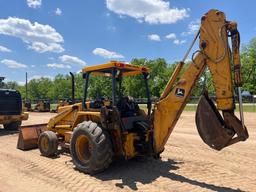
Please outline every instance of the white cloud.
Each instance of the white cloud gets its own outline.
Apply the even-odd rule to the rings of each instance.
[[[42,3],[42,1],[40,0],[27,0],[27,3],[28,7],[36,9],[36,8],[40,8]]]
[[[49,52],[51,52],[60,53],[64,51],[64,48],[59,44],[55,43],[51,43],[47,44],[40,42],[33,42],[32,45],[29,45],[28,48],[40,53]]]
[[[50,68],[59,69],[69,69],[72,67],[70,65],[60,64],[54,63],[49,64],[45,65]]]
[[[186,40],[182,40],[178,39],[178,38],[175,33],[171,33],[167,35],[166,34],[165,38],[173,41],[174,44],[179,45],[186,43]]]
[[[59,16],[62,15],[62,10],[59,8],[58,7],[55,11],[55,14]]]
[[[171,33],[167,35],[164,37],[167,39],[176,39],[177,38],[175,33]]]
[[[23,68],[27,68],[27,65],[20,63],[17,62],[13,60],[5,59],[0,62],[5,65],[9,68],[15,68],[13,69]]]
[[[30,81],[34,79],[48,78],[52,80],[54,79],[54,77],[46,75],[34,75],[30,77],[29,76],[28,81]]]
[[[78,58],[78,57],[66,55],[63,55],[59,57],[60,61],[64,62],[65,63],[72,64],[76,64],[84,66],[86,65],[86,62]]]
[[[173,41],[174,44],[179,45],[186,43],[186,40],[182,40],[176,39]]]
[[[104,58],[111,59],[117,59],[124,58],[124,56],[118,53],[111,51],[101,48],[96,48],[93,50],[93,54],[96,55],[100,56]]]
[[[25,85],[25,81],[18,81],[18,83],[17,81],[18,85],[23,86]]]
[[[0,45],[0,52],[11,52],[11,50],[5,47]]]
[[[161,41],[161,39],[159,35],[155,34],[150,34],[152,35],[148,35],[148,39],[154,41]]]
[[[121,16],[129,16],[136,19],[137,21],[142,22],[146,22],[152,24],[168,24],[175,23],[179,20],[181,20],[187,17],[190,17],[188,13],[189,9],[185,9],[171,8],[169,2],[162,0],[106,0],[106,4],[108,9],[112,11]]]
[[[44,25],[36,22],[32,23],[29,20],[11,17],[7,18],[9,19],[0,19],[0,34],[7,35],[19,38],[28,45],[28,47],[38,52],[42,53],[47,51],[52,52],[60,52],[64,51],[64,49],[61,44],[62,43],[64,42],[63,37],[52,27],[48,25]]]
[[[185,36],[194,34],[199,30],[200,26],[200,20],[198,19],[194,21],[191,21],[188,26],[188,30],[184,32],[182,32],[182,35]]]

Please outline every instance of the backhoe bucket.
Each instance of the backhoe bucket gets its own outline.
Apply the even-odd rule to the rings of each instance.
[[[225,123],[222,117],[216,108],[214,104],[210,98],[209,98],[207,93],[205,93],[200,97],[196,113],[196,125],[200,136],[204,142],[212,148],[216,150],[220,150],[229,145],[232,139],[235,134],[235,131],[231,129],[227,128],[226,129]]]
[[[19,135],[17,144],[17,148],[23,150],[28,150],[33,149],[38,147],[38,139],[40,134],[46,126],[48,124],[38,124],[36,125],[22,126],[19,132]]]

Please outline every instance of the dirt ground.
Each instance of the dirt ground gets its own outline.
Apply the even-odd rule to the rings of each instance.
[[[245,113],[246,124],[249,130],[250,138],[245,142],[234,145],[219,152],[211,149],[202,142],[197,132],[194,121],[194,112],[184,112],[177,124],[174,131],[169,139],[164,152],[163,151],[161,160],[149,159],[136,159],[128,161],[119,162],[115,162],[103,173],[94,176],[90,176],[79,172],[73,169],[73,165],[69,154],[62,154],[58,157],[53,159],[42,157],[37,149],[25,152],[16,149],[17,138],[18,134],[15,132],[7,132],[0,128],[0,192],[46,192],[84,191],[88,192],[105,191],[155,191],[182,191],[256,191],[256,113]],[[23,124],[43,123],[54,114],[46,113],[30,113],[30,120]]]

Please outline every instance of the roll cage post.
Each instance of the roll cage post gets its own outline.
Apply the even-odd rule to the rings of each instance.
[[[85,79],[83,90],[83,94],[82,105],[83,110],[84,110],[88,107],[86,105],[86,101],[88,93],[89,80],[90,72],[87,72],[83,74],[83,78]],[[148,115],[149,116],[151,112],[151,107],[152,103],[150,97],[150,92],[148,83],[148,79],[149,73],[142,73],[143,78],[146,90],[147,103]],[[116,80],[117,82],[116,78],[117,70],[116,68],[112,68],[111,72],[112,76],[112,106],[116,106]],[[119,86],[121,87],[121,81]],[[123,95],[121,94],[121,92],[119,96]],[[120,72],[122,73],[121,70]]]

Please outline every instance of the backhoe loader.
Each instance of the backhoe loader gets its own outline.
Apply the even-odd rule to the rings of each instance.
[[[45,100],[41,99],[36,101],[36,105],[35,105],[34,109],[31,110],[34,112],[50,112],[50,105],[51,105],[49,100]]]
[[[90,66],[83,69],[84,86],[83,101],[74,105],[61,107],[58,114],[49,120],[47,125],[33,128],[38,130],[38,146],[42,156],[52,156],[56,154],[59,146],[69,148],[73,163],[78,170],[91,174],[97,173],[106,169],[115,157],[120,157],[124,159],[128,159],[138,156],[150,156],[158,158],[163,151],[164,147],[188,100],[194,86],[206,68],[211,72],[216,96],[216,106],[209,98],[206,92],[201,96],[196,113],[196,123],[199,134],[204,142],[215,150],[220,150],[239,141],[245,141],[248,137],[247,129],[244,124],[242,109],[242,104],[240,110],[241,114],[240,121],[234,114],[235,105],[234,100],[234,89],[242,86],[240,71],[239,36],[236,23],[227,21],[223,12],[216,10],[210,10],[201,19],[201,26],[191,46],[183,59],[175,69],[158,101],[152,106],[148,82],[150,69],[143,66],[137,66],[116,61],[112,61],[108,63],[95,66]],[[141,110],[139,105],[131,97],[123,95],[122,88],[122,78],[140,76],[144,84],[145,93],[147,110]],[[111,94],[109,99],[105,98],[89,99],[88,95],[90,83],[90,79],[95,76],[99,76],[111,79]],[[193,54],[192,61],[182,75],[181,70],[187,57],[198,37],[199,37],[199,50]],[[229,47],[228,37],[231,37],[232,52]],[[234,69],[234,75],[230,69]]]

